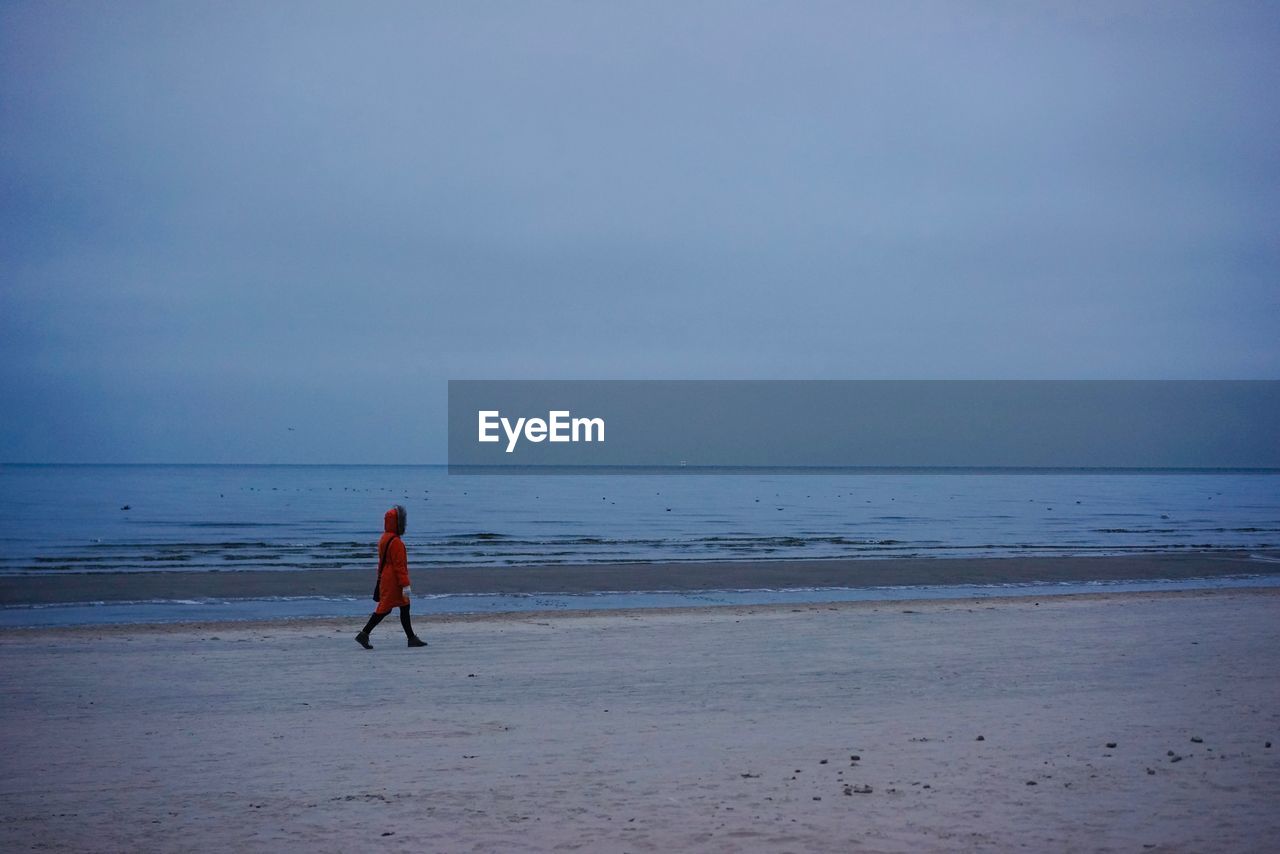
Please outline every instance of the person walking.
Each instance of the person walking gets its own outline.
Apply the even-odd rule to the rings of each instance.
[[[370,640],[370,633],[394,608],[399,607],[401,625],[407,638],[407,645],[411,648],[428,646],[413,632],[410,615],[410,602],[411,590],[407,564],[407,553],[401,537],[406,529],[406,509],[399,504],[384,513],[384,530],[378,546],[379,560],[378,578],[372,597],[378,604],[361,632],[356,635],[357,642],[366,649],[373,649]]]

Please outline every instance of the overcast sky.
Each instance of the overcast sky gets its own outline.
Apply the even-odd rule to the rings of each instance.
[[[443,462],[447,378],[1280,378],[1280,4],[1095,3],[284,3],[3,3],[0,25],[0,461]]]

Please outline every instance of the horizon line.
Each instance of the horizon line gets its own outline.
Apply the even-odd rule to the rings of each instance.
[[[1049,465],[1045,466],[971,465],[758,465],[724,464],[687,465],[675,464],[611,464],[589,465],[539,464],[474,464],[360,462],[351,463],[243,462],[40,462],[2,461],[0,467],[322,467],[353,467],[442,468],[456,470],[460,473],[531,473],[542,471],[549,473],[605,473],[630,470],[653,470],[690,473],[724,471],[749,472],[804,472],[841,471],[869,473],[880,472],[1006,472],[1049,473],[1056,472],[1249,473],[1280,473],[1280,467],[1270,466],[1125,466]]]

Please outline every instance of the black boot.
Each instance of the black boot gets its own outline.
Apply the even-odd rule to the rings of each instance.
[[[356,639],[359,644],[367,650],[374,649],[369,641],[370,632],[377,626],[386,615],[374,612],[371,616],[363,629],[357,634]]]
[[[407,638],[407,646],[411,648],[424,647],[429,644],[417,637],[412,628],[410,616],[410,608],[408,604],[400,608],[400,619],[402,626]]]

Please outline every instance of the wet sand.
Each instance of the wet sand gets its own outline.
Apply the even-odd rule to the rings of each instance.
[[[1270,562],[1250,558],[1250,551],[1225,551],[1092,557],[920,558],[639,563],[510,567],[439,567],[410,561],[413,589],[419,594],[498,593],[590,593],[606,591],[702,590],[979,584],[1199,578],[1248,573],[1280,573],[1280,558],[1273,554]],[[290,596],[366,596],[376,571],[372,567],[353,570],[91,573],[51,573],[39,576],[0,577],[0,605],[74,602]]]
[[[372,653],[356,647],[352,625],[324,620],[283,624],[11,630],[0,633],[0,705],[6,773],[0,787],[0,849],[155,850],[654,851],[955,851],[1260,851],[1280,848],[1280,751],[1266,746],[1280,737],[1280,591],[1261,590],[717,609],[420,621],[429,649],[407,650],[392,620],[377,629]]]

